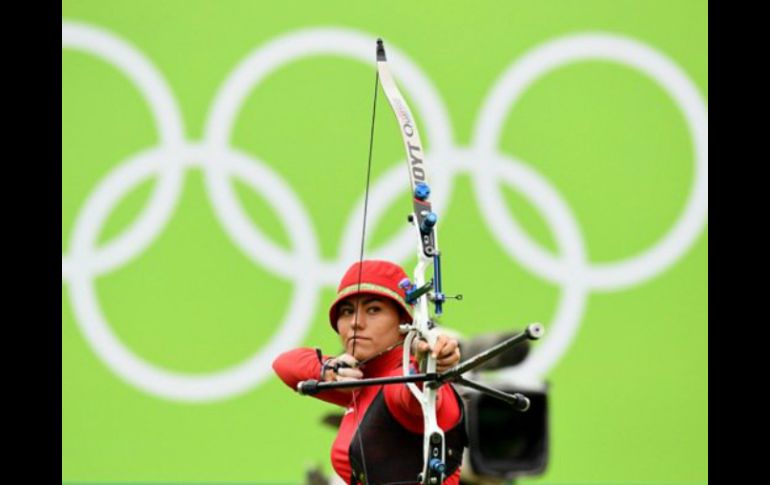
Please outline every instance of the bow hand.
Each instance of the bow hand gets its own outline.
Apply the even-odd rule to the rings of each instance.
[[[458,341],[454,338],[442,333],[437,334],[433,346],[427,340],[416,340],[414,346],[414,350],[418,360],[422,360],[429,355],[436,360],[436,371],[440,373],[454,366],[460,362],[461,358],[461,354]]]

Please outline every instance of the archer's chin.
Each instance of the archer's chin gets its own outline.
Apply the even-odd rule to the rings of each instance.
[[[370,357],[372,354],[371,350],[359,344],[357,344],[354,350],[352,345],[348,346],[348,353],[353,356],[356,360],[360,362]]]

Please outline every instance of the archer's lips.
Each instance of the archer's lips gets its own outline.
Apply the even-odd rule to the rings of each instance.
[[[370,338],[358,336],[354,336],[356,337],[349,337],[347,341],[348,343],[356,341],[367,341],[371,340]]]

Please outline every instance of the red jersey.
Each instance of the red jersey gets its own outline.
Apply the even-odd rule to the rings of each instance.
[[[364,418],[369,407],[382,389],[386,407],[389,412],[401,426],[410,432],[422,435],[424,424],[421,406],[405,384],[390,384],[382,386],[370,386],[359,388],[352,392],[344,392],[340,390],[329,390],[318,393],[314,397],[346,408],[339,430],[331,451],[331,460],[336,473],[347,483],[351,482],[350,446],[359,424]],[[316,351],[310,348],[299,348],[281,354],[273,363],[273,369],[286,385],[295,390],[300,381],[311,379],[319,379],[321,366]],[[456,426],[462,418],[462,409],[457,397],[450,386],[447,384],[440,387],[437,395],[436,412],[438,424],[445,432]],[[402,347],[397,347],[367,363],[360,369],[366,378],[396,376],[402,375]],[[446,485],[459,485],[460,470],[459,468],[442,483]],[[376,447],[378,443],[364,443],[364,451],[368,447]],[[384,465],[381,463],[367,463],[368,468]]]

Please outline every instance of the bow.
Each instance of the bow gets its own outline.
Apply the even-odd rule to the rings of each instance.
[[[403,349],[403,371],[405,376],[409,375],[411,347],[414,340],[426,340],[431,347],[435,344],[437,336],[434,325],[429,316],[429,300],[433,303],[435,316],[441,314],[445,296],[441,290],[440,254],[438,249],[436,231],[437,215],[431,210],[430,195],[423,148],[413,115],[394,81],[388,66],[383,41],[377,39],[377,70],[382,88],[398,121],[406,153],[413,204],[413,213],[408,217],[416,230],[418,242],[418,259],[414,272],[413,283],[402,282],[409,303],[414,303],[413,323],[402,326],[402,332],[406,332]],[[424,418],[423,467],[419,480],[425,484],[437,484],[443,482],[445,467],[444,433],[438,425],[436,414],[437,387],[426,385],[421,389],[414,383],[408,382],[407,386],[421,405]],[[423,362],[423,372],[429,374],[436,372],[436,360],[429,351]],[[425,273],[431,263],[433,267],[433,280],[425,283]]]
[[[523,332],[442,373],[436,373],[436,360],[429,351],[421,361],[420,373],[410,374],[412,345],[418,341],[426,341],[432,349],[438,337],[438,330],[429,313],[429,305],[433,305],[433,316],[441,315],[447,296],[442,292],[441,277],[441,262],[436,233],[437,216],[432,210],[423,147],[413,116],[388,67],[386,53],[382,40],[378,38],[376,50],[377,68],[369,156],[360,261],[363,259],[369,179],[371,165],[372,145],[378,86],[380,84],[398,121],[406,153],[413,205],[413,211],[408,218],[414,227],[417,240],[417,262],[411,282],[406,279],[399,284],[405,290],[407,303],[414,304],[413,320],[411,324],[401,325],[401,332],[405,334],[402,359],[403,375],[398,377],[370,378],[347,382],[320,382],[313,380],[300,382],[297,388],[301,394],[312,395],[326,389],[345,388],[405,383],[420,404],[424,418],[423,455],[422,470],[416,479],[422,485],[440,485],[445,478],[445,436],[437,421],[436,410],[437,391],[446,382],[457,382],[512,404],[521,412],[529,408],[529,399],[518,393],[511,395],[463,378],[463,374],[527,339],[538,339],[543,331],[539,324],[532,324]],[[433,278],[426,282],[425,275],[431,265],[433,270]],[[364,468],[363,481],[367,481],[368,474]],[[354,393],[353,406],[357,408]],[[422,389],[415,383],[423,383]],[[362,456],[365,451],[361,442]]]

